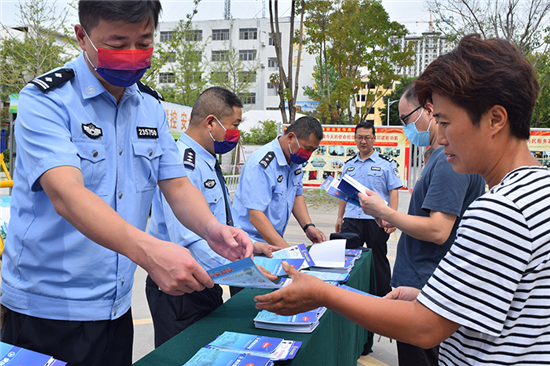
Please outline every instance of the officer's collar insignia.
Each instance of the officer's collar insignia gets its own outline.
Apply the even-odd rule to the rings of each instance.
[[[354,167],[350,167],[346,170],[348,171],[352,171],[356,168]]]
[[[380,171],[381,169],[381,167],[377,167],[373,166],[372,165],[371,170],[376,171]]]
[[[183,164],[188,167],[192,169],[196,168],[195,167],[195,153],[193,149],[189,148],[187,148],[184,153]]]
[[[90,95],[94,94],[96,91],[94,86],[92,85],[90,85],[85,88],[85,92]]]
[[[279,175],[277,179],[277,182],[281,183],[283,180],[283,175]]]
[[[204,182],[205,189],[206,188],[211,189],[215,187],[216,185],[216,181],[213,179],[209,179]]]
[[[92,139],[96,139],[102,136],[102,129],[96,126],[92,123],[87,123],[89,124],[82,124],[82,129],[85,134],[90,138]]]
[[[302,170],[303,169],[300,168],[296,169],[294,173],[295,175],[299,175],[302,171]]]
[[[275,153],[272,151],[270,151],[263,157],[259,163],[260,164],[266,168],[267,168],[274,158],[275,157]]]
[[[67,68],[61,68],[38,77],[30,81],[29,83],[33,84],[39,88],[44,93],[49,91],[60,85],[61,85],[75,76],[74,70]]]

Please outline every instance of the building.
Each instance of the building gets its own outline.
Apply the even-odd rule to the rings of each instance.
[[[414,57],[415,64],[412,66],[403,67],[395,71],[399,74],[406,75],[410,77],[419,77],[428,65],[440,55],[449,52],[454,46],[441,33],[430,31],[428,32],[423,32],[421,36],[415,35],[407,36],[403,38],[394,38],[392,41],[399,44],[403,47],[407,46],[410,42],[414,43],[415,59]]]
[[[202,57],[207,74],[211,72],[209,65],[226,57],[228,50],[234,49],[238,51],[241,61],[253,63],[260,63],[255,77],[251,76],[256,81],[247,94],[241,96],[247,110],[278,110],[279,98],[276,92],[275,85],[270,84],[270,75],[279,72],[276,54],[271,33],[270,18],[259,18],[257,19],[239,19],[196,21],[192,23],[196,39],[204,41],[205,47]],[[303,86],[313,86],[312,74],[315,63],[315,56],[309,55],[303,48],[301,58],[297,104],[298,110],[315,110],[316,104],[303,94]],[[283,60],[288,60],[288,47],[291,40],[290,31],[290,17],[279,18],[282,46]],[[178,22],[165,22],[159,24],[156,42],[162,42],[170,39],[172,30],[177,27]],[[173,83],[174,76],[169,73],[170,65],[165,65],[161,70],[158,81],[160,86]],[[293,57],[295,67],[297,64],[298,45],[294,45]],[[295,21],[295,28],[299,28],[299,21]],[[285,72],[288,66],[284,64]]]
[[[395,86],[399,84],[399,81],[393,82],[388,87],[381,86],[377,87],[366,80],[365,81],[366,88],[360,90],[356,96],[355,105],[355,110],[356,114],[361,115],[365,114],[365,109],[371,105],[371,101],[368,98],[368,93],[377,94],[382,97],[377,97],[373,106],[368,111],[365,121],[375,125],[376,126],[385,125],[387,121],[382,121],[380,115],[379,108],[386,108],[386,95],[392,92]]]

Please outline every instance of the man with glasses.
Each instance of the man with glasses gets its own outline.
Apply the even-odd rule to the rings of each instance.
[[[443,149],[436,141],[438,127],[433,116],[433,106],[429,103],[421,107],[414,96],[412,84],[404,93],[399,102],[399,110],[405,134],[411,143],[417,146],[432,146],[434,150],[412,192],[408,214],[393,211],[379,216],[379,221],[384,227],[393,226],[402,231],[397,248],[397,254],[391,281],[391,287],[407,286],[422,289],[454,241],[458,225],[464,212],[471,203],[485,191],[485,183],[481,175],[457,174],[446,159]],[[438,365],[439,346],[426,349],[397,341],[399,366]],[[376,205],[362,205],[363,212],[376,215],[380,208]]]
[[[316,118],[307,116],[298,119],[287,128],[284,134],[254,152],[247,160],[243,169],[233,203],[233,213],[235,224],[239,225],[253,240],[265,242],[271,245],[285,248],[289,246],[283,238],[291,212],[309,239],[314,243],[325,241],[325,236],[311,221],[303,195],[302,176],[302,164],[307,162],[313,151],[317,149],[323,137],[322,126]]]
[[[347,174],[357,180],[368,188],[378,193],[389,205],[392,209],[397,210],[398,206],[398,188],[402,188],[402,182],[393,159],[374,150],[375,129],[372,123],[360,122],[355,129],[355,142],[359,151],[357,155],[346,161],[343,170],[343,175]],[[340,200],[335,230],[337,233],[346,232],[355,233],[359,235],[361,243],[365,243],[372,250],[375,269],[376,287],[376,295],[383,296],[391,291],[390,282],[391,271],[389,262],[387,258],[387,242],[390,233],[395,232],[395,227],[381,228],[375,221],[374,217],[365,214],[360,207]]]

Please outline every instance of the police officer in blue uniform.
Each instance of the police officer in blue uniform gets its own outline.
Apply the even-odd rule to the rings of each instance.
[[[233,204],[234,219],[252,239],[280,247],[289,247],[283,237],[291,213],[293,214],[309,239],[314,243],[326,241],[324,234],[311,222],[303,196],[302,173],[302,164],[308,160],[312,152],[317,149],[323,137],[323,130],[318,120],[308,116],[299,118],[287,128],[284,134],[252,153],[244,165]]]
[[[393,209],[398,210],[398,188],[403,187],[397,168],[393,159],[374,150],[375,128],[371,123],[361,122],[355,127],[355,142],[359,151],[356,156],[346,161],[343,170],[343,175],[347,174],[354,178],[368,188],[378,193]],[[390,283],[391,275],[390,265],[387,256],[387,241],[391,232],[395,231],[395,227],[391,228],[380,228],[374,218],[364,213],[360,207],[345,202],[340,199],[337,221],[335,227],[336,232],[351,232],[360,235],[361,243],[365,243],[372,249],[376,280],[376,295],[383,296],[391,291]]]
[[[165,113],[156,93],[137,82],[150,65],[154,34],[161,8],[159,1],[79,1],[80,24],[75,26],[76,37],[83,52],[76,60],[34,80],[21,91],[15,131],[17,146],[10,224],[3,254],[1,303],[7,308],[1,341],[51,355],[72,365],[131,365],[132,359],[133,326],[130,306],[134,273],[137,264],[144,268],[164,292],[176,295],[212,287],[212,280],[184,247],[152,237],[144,232],[154,191],[157,183],[173,207],[177,207],[176,216],[190,228],[201,234],[218,254],[234,261],[252,253],[252,243],[242,230],[220,224],[211,212],[203,196],[185,176],[179,152],[167,126]]]
[[[211,87],[200,94],[193,107],[188,129],[176,142],[188,177],[195,187],[201,190],[212,212],[220,222],[233,226],[232,219],[230,197],[216,155],[229,152],[238,144],[239,126],[242,119],[242,102],[232,91],[219,87]],[[155,348],[159,346],[220,306],[223,302],[221,286],[217,285],[208,289],[179,296],[172,296],[161,291],[149,275],[147,279],[146,294],[153,321],[155,336]],[[210,248],[205,240],[184,226],[178,221],[160,189],[156,188],[152,208],[152,213],[148,228],[148,233],[159,239],[173,242],[185,247],[203,268],[207,270],[229,263],[229,261],[216,253]],[[254,242],[254,251],[272,257],[271,252],[278,249],[263,242]]]

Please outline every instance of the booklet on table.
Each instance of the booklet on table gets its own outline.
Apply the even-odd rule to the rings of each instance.
[[[318,326],[320,317],[319,313],[315,310],[298,314],[291,316],[283,316],[263,310],[261,310],[254,319],[254,324],[256,328],[263,329],[302,333],[310,333]]]
[[[245,365],[266,366],[270,366],[274,365],[272,360],[268,357],[264,357],[246,354],[247,353],[239,353],[216,349],[206,348],[201,348],[189,361],[184,364],[184,366],[230,366]]]
[[[305,244],[298,244],[298,245],[283,249],[277,251],[272,253],[274,258],[282,259],[291,258],[303,258],[305,261],[300,269],[305,268],[309,266],[314,266],[315,264],[310,255],[307,249]]]
[[[4,365],[8,366],[13,365],[36,366],[65,366],[67,363],[56,359],[48,355],[40,353],[23,348],[15,346],[2,342],[0,342],[0,365]]]

